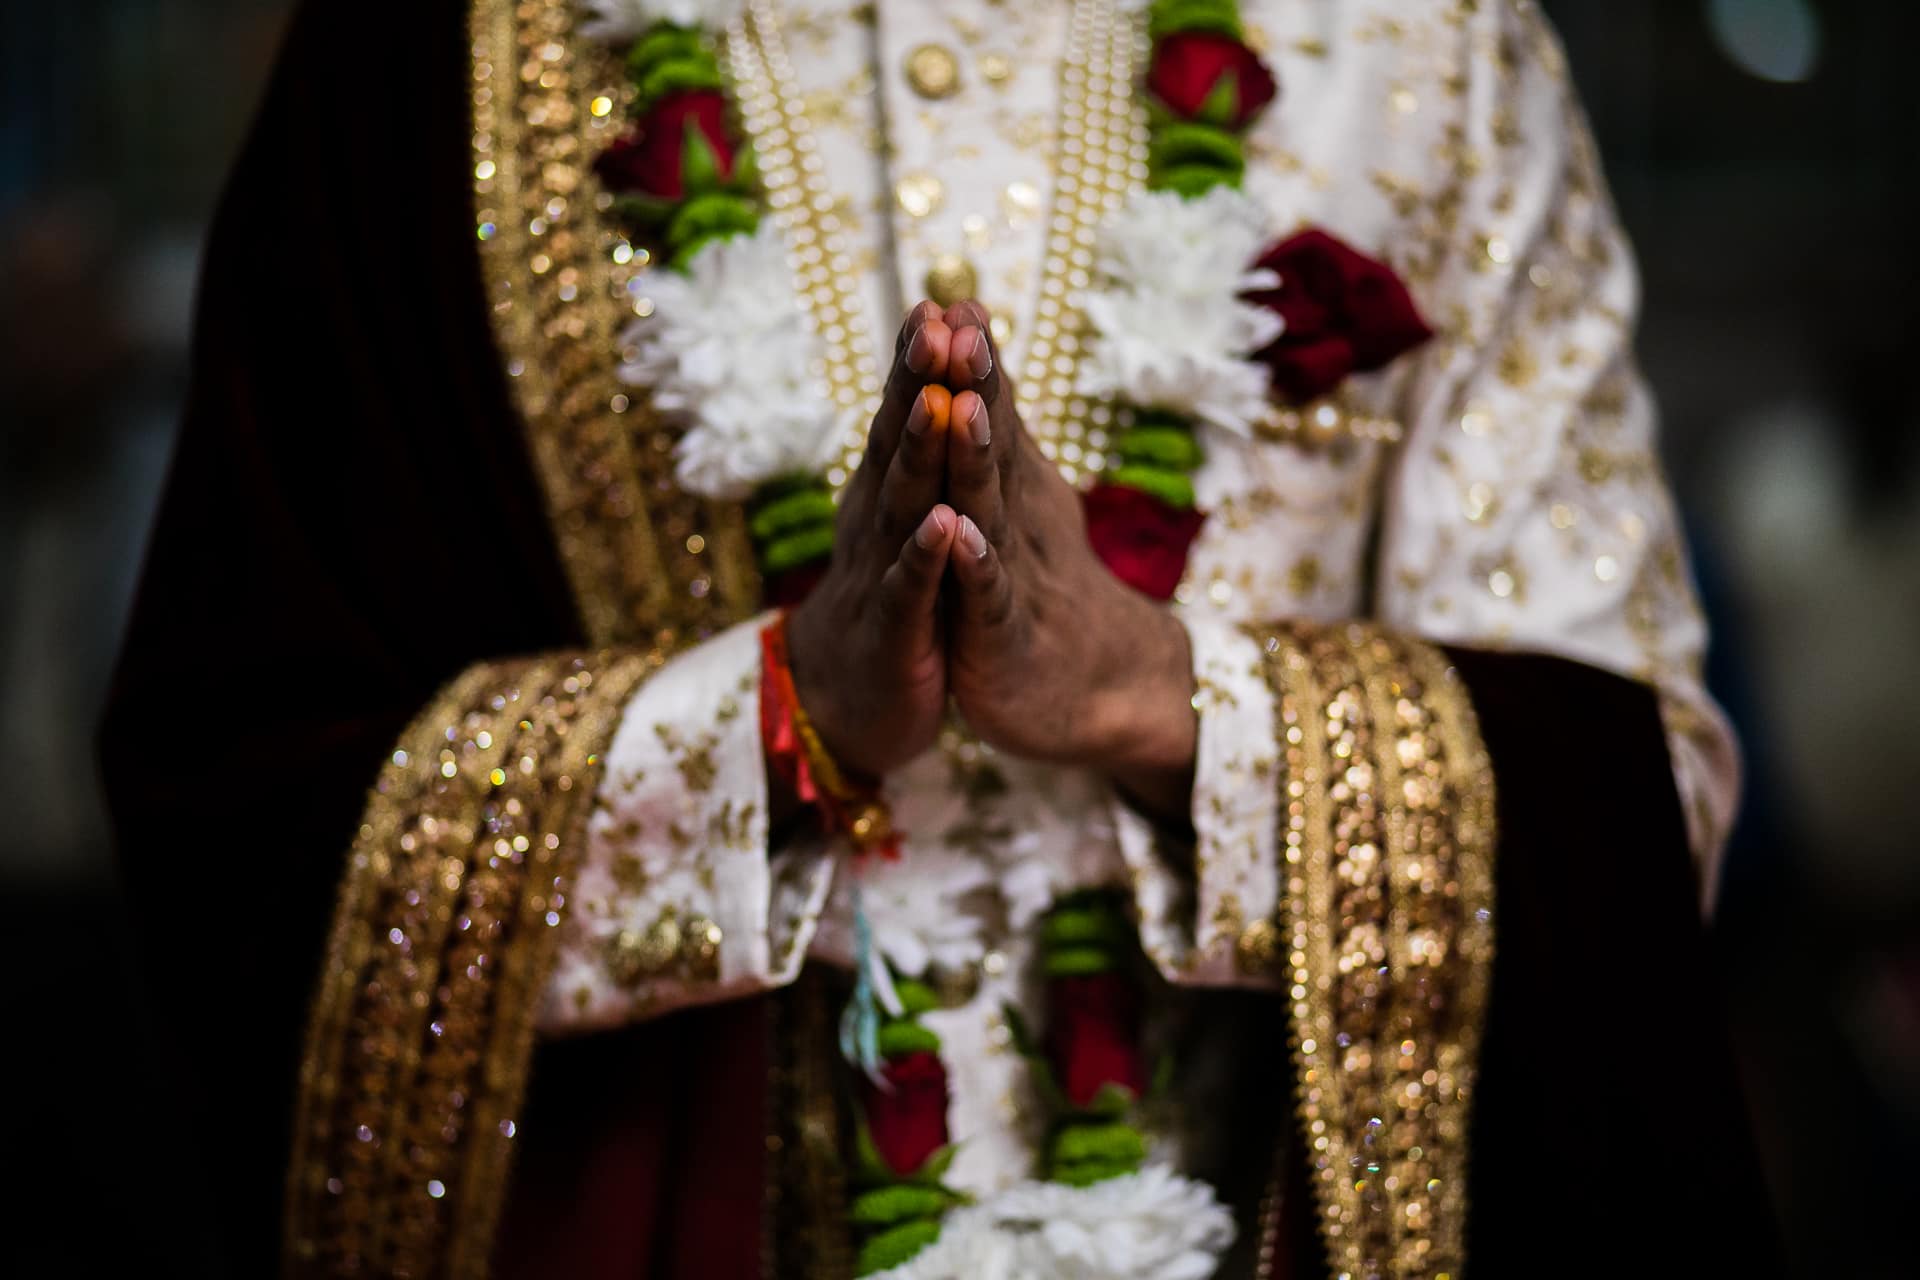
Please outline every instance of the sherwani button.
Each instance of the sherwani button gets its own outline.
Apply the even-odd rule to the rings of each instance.
[[[933,301],[943,307],[975,297],[978,286],[977,271],[967,259],[957,254],[943,254],[936,257],[925,278],[926,295]]]
[[[913,91],[922,98],[936,100],[953,96],[960,89],[960,71],[957,57],[950,49],[938,44],[922,44],[912,49],[906,56],[905,69],[908,82]]]

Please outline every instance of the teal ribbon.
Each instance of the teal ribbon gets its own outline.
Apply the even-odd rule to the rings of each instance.
[[[865,912],[861,888],[857,879],[852,890],[855,982],[853,994],[843,1012],[839,1032],[839,1046],[843,1057],[879,1085],[884,1083],[878,1037],[881,1015],[880,998],[874,979],[875,958],[871,924]]]

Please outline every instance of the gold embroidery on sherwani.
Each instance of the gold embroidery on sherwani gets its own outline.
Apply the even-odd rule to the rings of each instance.
[[[1464,1264],[1469,1112],[1493,951],[1493,779],[1470,703],[1456,673],[1437,650],[1363,624],[1260,631],[1277,700],[1276,727],[1284,750],[1283,887],[1281,918],[1294,1034],[1300,1120],[1323,1236],[1337,1273],[1412,1278],[1459,1274]]]
[[[583,841],[604,747],[631,692],[663,659],[655,652],[553,657],[472,667],[444,691],[404,734],[377,782],[348,860],[309,1028],[287,1190],[287,1272],[293,1275],[357,1273],[415,1277],[484,1275],[503,1198],[533,1039],[533,1015],[551,965],[570,867]]]
[[[620,330],[653,304],[633,285],[648,256],[601,216],[610,201],[591,174],[592,159],[621,131],[631,93],[617,51],[576,31],[582,8],[575,0],[475,0],[471,14],[475,225],[494,332],[585,632],[592,644],[650,643],[662,628],[713,629],[746,617],[758,604],[760,586],[739,506],[687,495],[672,482],[672,449],[680,430],[651,408],[645,390],[622,385],[617,375]]]

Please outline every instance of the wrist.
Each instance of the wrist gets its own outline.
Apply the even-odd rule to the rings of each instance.
[[[859,772],[866,772],[866,763],[843,730],[837,699],[832,696],[834,682],[820,659],[823,653],[832,653],[832,644],[815,644],[815,633],[804,603],[788,617],[788,662],[796,698],[828,752],[838,761]]]
[[[1190,639],[1183,624],[1168,610],[1128,593],[1138,607],[1138,616],[1114,633],[1126,639],[1124,662],[1099,697],[1103,705],[1090,718],[1098,730],[1091,762],[1122,785],[1147,779],[1184,778],[1191,774],[1197,745],[1198,730]]]

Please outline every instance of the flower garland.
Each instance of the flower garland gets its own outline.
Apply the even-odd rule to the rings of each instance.
[[[1205,457],[1197,429],[1201,424],[1243,439],[1279,405],[1301,406],[1328,394],[1351,372],[1379,369],[1432,335],[1394,273],[1321,231],[1308,231],[1271,244],[1267,211],[1243,193],[1246,133],[1278,95],[1274,74],[1244,41],[1237,0],[1152,0],[1146,15],[1152,46],[1146,81],[1149,135],[1147,191],[1135,195],[1103,228],[1096,258],[1102,281],[1081,299],[1096,336],[1080,378],[1080,390],[1132,406],[1132,422],[1116,443],[1119,464],[1083,496],[1090,539],[1104,562],[1123,580],[1156,600],[1172,598],[1205,517],[1196,510],[1192,476]]]
[[[743,144],[717,56],[715,34],[740,12],[744,0],[588,0],[587,35],[626,43],[625,67],[634,92],[631,124],[595,161],[594,170],[612,199],[611,214],[661,265],[643,273],[652,307],[621,332],[621,379],[651,389],[654,405],[688,424],[675,449],[675,480],[689,493],[748,504],[749,529],[772,602],[797,600],[831,551],[835,505],[823,474],[840,436],[841,416],[820,384],[821,351],[795,295],[783,237],[769,219],[752,147]],[[751,373],[742,374],[742,352],[751,352]]]
[[[1141,1045],[1142,989],[1126,968],[1140,964],[1138,935],[1117,892],[1090,891],[1067,896],[1042,921],[1041,954],[1046,983],[1047,1024],[1043,1054],[1037,1054],[1014,1014],[1008,1019],[1034,1059],[1036,1083],[1056,1115],[1044,1163],[1048,1179],[1079,1187],[1140,1171],[1147,1156],[1146,1138],[1128,1114],[1148,1092]]]
[[[870,1265],[889,1264],[878,1280],[973,1280],[984,1275],[1015,1280],[1142,1280],[1211,1274],[1235,1235],[1231,1214],[1208,1186],[1149,1159],[1148,1139],[1129,1115],[1149,1093],[1141,1041],[1141,989],[1130,972],[1144,963],[1120,893],[1106,889],[1067,894],[1046,914],[1041,927],[1041,963],[1047,978],[1048,1029],[1044,1046],[1034,1043],[1015,1010],[1004,1010],[1016,1046],[1029,1060],[1032,1079],[1054,1113],[1040,1179],[1019,1182],[976,1202],[949,1200],[937,1230],[925,1223],[870,1236],[861,1253],[861,1275]],[[945,1122],[926,1110],[911,1120],[915,1107],[945,1106],[944,1092],[914,1101],[903,1087],[893,1095],[866,1093],[866,1127],[901,1136],[900,1164],[926,1158],[929,1167],[944,1167]],[[909,1082],[931,1072],[924,1063],[904,1075]],[[930,1195],[913,1203],[933,1205]]]
[[[1268,212],[1242,192],[1246,133],[1278,94],[1273,74],[1244,41],[1237,0],[1153,0],[1147,7],[1148,182],[1100,230],[1096,283],[1077,299],[1093,330],[1076,389],[1122,408],[1113,464],[1083,498],[1093,549],[1117,576],[1155,599],[1171,599],[1206,516],[1196,509],[1193,476],[1204,459],[1203,430],[1247,440],[1278,405],[1306,406],[1354,373],[1379,369],[1432,335],[1392,270],[1313,229],[1275,243]],[[860,990],[842,1038],[860,1043],[849,1216],[860,1242],[857,1272],[901,1280],[998,1275],[1106,1278],[1207,1274],[1233,1237],[1231,1217],[1209,1188],[1153,1162],[1133,1110],[1146,1097],[1137,934],[1117,893],[1068,894],[1040,921],[1048,1026],[1037,1043],[1010,1009],[1007,1020],[1053,1118],[1037,1182],[1022,1182],[977,1204],[942,1183],[955,1154],[947,1129],[948,1088],[940,1037],[921,1020],[938,1002],[922,979],[933,956],[909,954],[856,909]],[[846,425],[821,381],[823,358],[795,291],[784,238],[771,221],[752,148],[744,143],[717,56],[716,35],[739,15],[746,0],[589,0],[585,34],[621,43],[633,91],[631,124],[593,165],[617,219],[650,256],[643,289],[654,305],[622,331],[620,376],[686,425],[675,451],[675,478],[689,493],[743,502],[770,604],[802,597],[832,552],[835,500],[825,475]]]
[[[947,1128],[948,1089],[939,1036],[921,1022],[919,1016],[940,1006],[935,993],[921,981],[896,977],[893,983],[898,1012],[879,1028],[879,1049],[885,1065],[879,1078],[859,1078],[852,1183],[856,1190],[847,1212],[859,1240],[855,1274],[863,1276],[901,1266],[941,1237],[947,1212],[968,1199],[941,1184],[955,1153]]]

